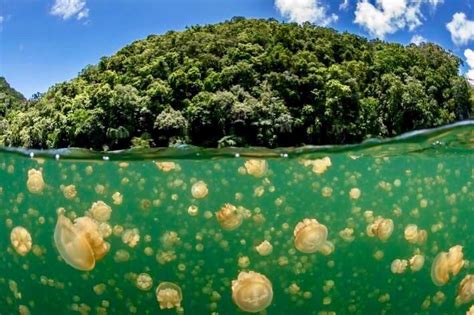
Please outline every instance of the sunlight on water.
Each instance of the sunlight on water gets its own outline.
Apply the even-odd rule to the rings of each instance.
[[[285,149],[231,149],[207,150],[189,147],[162,150],[95,153],[82,150],[34,151],[3,149],[0,157],[0,314],[239,314],[245,311],[272,314],[465,314],[474,302],[474,128],[472,122],[407,135],[389,141],[370,141],[358,146]]]

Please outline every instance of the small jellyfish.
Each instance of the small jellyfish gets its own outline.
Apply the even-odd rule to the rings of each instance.
[[[14,228],[13,228],[10,234],[10,238],[12,246],[19,255],[24,256],[31,250],[32,246],[32,238],[29,232],[24,227],[18,226]]]
[[[273,249],[273,247],[269,241],[265,240],[257,246],[256,247],[257,252],[262,256],[267,256],[271,254]]]
[[[182,294],[181,288],[177,285],[173,283],[169,282],[163,282],[158,285],[156,292],[156,297],[161,309],[181,308]]]
[[[361,190],[358,188],[352,188],[349,193],[349,195],[351,199],[356,200],[360,198],[361,194]]]
[[[132,228],[134,229],[127,229],[123,232],[122,237],[122,241],[130,247],[132,248],[136,246],[140,240],[140,236],[139,231],[137,228]]]
[[[199,181],[195,183],[194,183],[191,189],[191,191],[193,198],[197,199],[201,199],[205,198],[208,194],[208,189],[207,184],[203,181]]]
[[[351,242],[354,241],[355,238],[354,233],[354,229],[350,228],[345,228],[339,232],[339,236],[345,241],[347,242]]]
[[[123,195],[119,192],[115,192],[112,196],[114,206],[115,205],[121,205],[123,201]]]
[[[448,254],[448,260],[450,272],[454,275],[457,275],[463,266],[464,266],[463,253],[462,251],[463,247],[459,245],[457,245],[450,248]]]
[[[30,193],[36,194],[40,193],[44,190],[45,186],[45,184],[41,170],[31,169],[28,172],[27,187]]]
[[[456,301],[456,305],[465,304],[469,303],[474,300],[474,275],[470,274],[465,276],[463,280],[460,283],[458,287],[457,295],[455,301]]]
[[[325,157],[321,159],[309,160],[304,160],[303,162],[304,166],[312,166],[312,171],[317,174],[320,175],[326,172],[328,168],[333,165],[332,164],[331,160],[329,157]]]
[[[216,213],[216,218],[221,227],[225,230],[234,230],[238,228],[242,223],[243,218],[242,215],[238,209],[238,208],[231,204],[227,203],[217,212]]]
[[[136,280],[136,285],[140,290],[147,291],[151,289],[153,285],[153,280],[151,276],[149,274],[145,273],[140,273],[142,274],[139,274]]]
[[[92,270],[95,266],[95,262],[103,258],[110,248],[110,245],[104,241],[100,235],[98,225],[95,221],[88,217],[82,217],[75,219],[74,224],[67,218],[61,214],[58,218],[54,234],[54,238],[55,244],[61,256],[65,261],[69,265],[76,269],[84,271]]]
[[[425,261],[425,257],[423,255],[417,254],[413,256],[413,257],[409,259],[409,264],[411,271],[416,272],[422,269],[423,266]]]
[[[256,313],[262,311],[271,305],[273,297],[272,285],[268,278],[257,272],[250,271],[248,272],[240,272],[237,279],[232,281],[232,298],[235,304],[243,311],[251,313]]]
[[[474,305],[472,305],[467,312],[466,315],[474,315]]]
[[[294,230],[294,235],[295,239],[294,242],[295,246],[300,252],[307,253],[314,253],[319,250],[323,249],[327,244],[327,239],[328,231],[326,227],[318,222],[316,219],[309,219],[307,218],[297,224]]]
[[[156,162],[155,164],[159,170],[163,171],[164,172],[169,172],[176,169],[177,166],[176,165],[174,162]]]
[[[65,198],[69,200],[74,199],[77,195],[77,191],[75,185],[68,185],[66,186],[62,186],[62,191]]]
[[[380,239],[381,241],[385,241],[389,239],[392,234],[394,228],[394,224],[392,219],[386,219],[382,217],[378,217],[374,222],[367,226],[367,233],[369,237],[376,237]]]
[[[261,160],[253,159],[251,160],[247,160],[244,165],[246,170],[249,175],[256,177],[256,178],[261,177],[267,172],[268,166],[267,161],[265,160]]]
[[[405,239],[410,243],[416,243],[418,238],[418,229],[417,225],[413,224],[410,224],[405,227],[404,234]]]
[[[111,207],[106,204],[106,203],[102,201],[98,201],[93,203],[89,211],[92,217],[96,220],[100,222],[105,222],[109,220],[111,215],[112,211]]]
[[[408,261],[403,259],[395,259],[391,264],[391,272],[395,274],[401,274],[405,272],[408,265]]]

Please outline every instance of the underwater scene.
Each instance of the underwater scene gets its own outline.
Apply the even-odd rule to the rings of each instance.
[[[190,147],[100,153],[76,149],[37,151],[3,148],[0,152],[0,314],[319,314],[472,314],[474,301],[474,122],[465,122],[441,128],[412,133],[388,140],[372,140],[359,145],[277,149],[239,148],[205,149]]]

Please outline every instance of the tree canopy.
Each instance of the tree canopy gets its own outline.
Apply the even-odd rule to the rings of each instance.
[[[272,19],[264,20],[234,18],[221,24],[191,27],[181,32],[171,31],[163,35],[153,35],[128,45],[111,57],[103,57],[98,64],[85,67],[74,80],[54,85],[44,94],[24,107],[14,107],[0,116],[0,144],[38,148],[77,147],[119,149],[132,147],[165,146],[182,143],[208,147],[225,146],[297,146],[307,144],[342,144],[359,142],[369,137],[391,137],[410,130],[437,126],[468,118],[472,109],[471,91],[466,79],[459,75],[460,58],[432,43],[405,46],[361,37],[306,23],[302,25],[282,23]]]

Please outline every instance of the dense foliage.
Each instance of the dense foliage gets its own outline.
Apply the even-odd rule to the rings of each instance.
[[[21,108],[26,102],[25,97],[19,92],[13,89],[6,80],[5,78],[0,76],[0,119],[6,115],[9,110]]]
[[[116,55],[102,58],[97,65],[88,66],[72,81],[58,84],[23,110],[9,111],[0,128],[0,144],[44,148],[74,146],[98,149],[106,148],[115,149],[137,146],[165,146],[178,143],[188,143],[200,146],[294,146],[306,144],[353,143],[369,137],[389,137],[410,130],[441,125],[469,117],[471,108],[470,89],[466,80],[457,73],[462,60],[434,44],[412,45],[408,46],[368,40],[357,36],[311,25],[284,24],[274,20],[252,20],[234,18],[229,22],[213,25],[192,27],[183,32],[169,32],[162,36],[153,35],[144,40],[137,41],[119,51]]]

